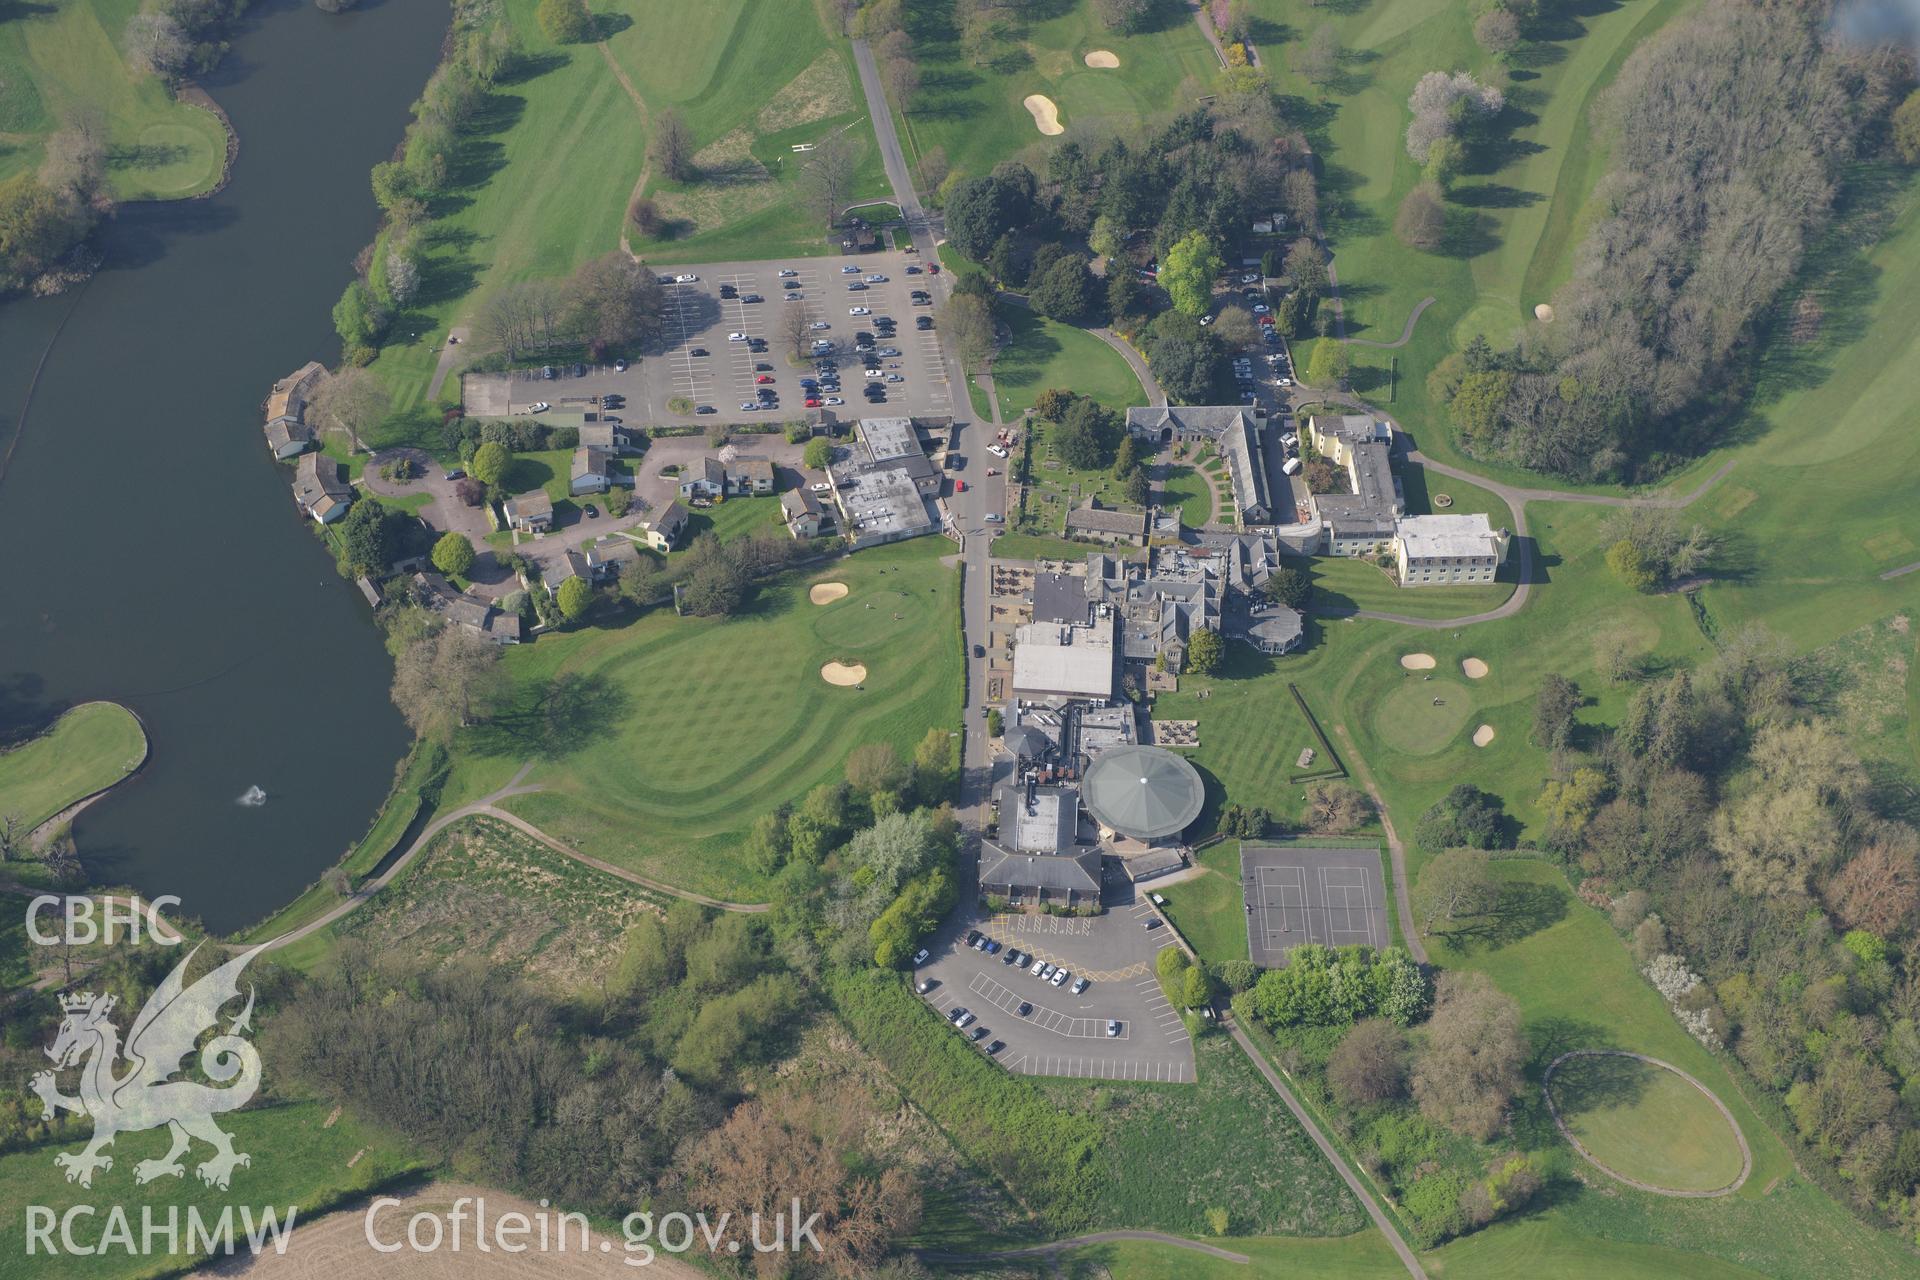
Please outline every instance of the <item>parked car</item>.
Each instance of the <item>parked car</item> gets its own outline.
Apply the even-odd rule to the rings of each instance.
[[[854,306],[849,308],[848,313],[851,316],[865,316],[871,314],[870,309],[862,306]]]
[[[749,340],[749,335],[740,331],[728,332],[727,339],[730,342],[745,342]]]
[[[985,1052],[990,1056],[997,1055],[1004,1049],[1005,1045],[1002,1040],[996,1039],[988,1044],[985,1048]]]
[[[785,290],[798,290],[803,287],[801,281],[789,279],[785,281],[781,287]]]
[[[864,291],[869,287],[865,283],[857,281],[847,283],[846,290],[855,292]]]
[[[809,397],[804,400],[804,407],[811,408],[816,408],[821,407],[821,400],[817,397]]]
[[[1158,917],[1149,917],[1144,923],[1144,928],[1150,931],[1161,926],[1162,920]]]
[[[923,995],[927,994],[935,987],[935,980],[930,978],[921,978],[916,985],[916,992]]]
[[[836,407],[844,405],[844,400],[837,396],[829,396],[825,398],[824,403],[827,407]]]
[[[1070,989],[1071,993],[1077,996],[1083,994],[1087,989],[1089,985],[1089,980],[1083,976],[1074,980]]]
[[[888,383],[897,384],[905,381],[904,376],[896,372],[889,372],[885,374],[884,380]]]
[[[691,283],[699,281],[697,274],[683,273],[674,276],[674,282],[679,283]]]
[[[534,414],[539,414],[547,411],[552,407],[547,401],[539,401],[530,406],[528,412]]]
[[[864,276],[864,281],[870,284],[887,282],[888,278],[885,274],[873,273]]]
[[[823,321],[814,321],[810,323],[809,329],[816,331],[820,331],[830,329],[830,323]]]
[[[751,412],[758,410],[761,407],[757,401],[746,401],[740,403],[740,411]]]
[[[923,331],[933,330],[934,326],[933,316],[923,315],[916,318],[916,328]]]
[[[1030,967],[1030,971],[1033,976],[1042,976],[1044,970],[1050,967],[1044,961],[1035,959]]]
[[[451,481],[462,479],[466,477],[466,471],[460,468],[456,468],[445,472],[444,479]]]
[[[818,482],[814,482],[809,486],[811,491],[815,493],[821,493],[830,492],[832,487],[830,483],[823,481]]]
[[[1023,1000],[1018,1007],[1019,1016],[1024,1017],[1030,1016],[1032,1009],[1031,1003]]]
[[[842,265],[841,270],[841,274],[858,274],[861,268],[856,264]]]
[[[1063,986],[1070,976],[1069,972],[1064,969],[1057,969],[1049,980],[1051,984],[1057,988]]]
[[[983,517],[986,522],[991,523],[1002,523],[1003,517],[998,513],[988,513]]]
[[[769,374],[758,374],[755,379],[756,384],[771,384],[775,382],[774,377]],[[805,385],[806,380],[803,380],[803,385]]]
[[[1049,962],[1042,962],[1042,967],[1038,975],[1044,981],[1050,981],[1053,975],[1057,971],[1055,966]]]
[[[969,1010],[962,1009],[960,1017],[956,1020],[955,1025],[963,1029],[975,1021],[975,1015]]]
[[[708,403],[697,406],[695,413],[701,415],[708,415],[717,413],[716,408]]]
[[[724,299],[736,298],[737,294],[736,286],[729,284],[721,284],[719,292],[719,296]]]
[[[556,367],[552,366],[543,366],[540,371],[540,377],[544,380],[555,380],[558,376],[558,371]]]
[[[616,373],[625,372],[629,367],[629,362],[623,358],[614,360],[613,368]]]
[[[1116,1020],[1109,1020],[1107,1024],[1106,1035],[1111,1038],[1119,1036],[1121,1028],[1120,1022]]]
[[[924,947],[917,951],[912,960],[912,965],[916,967],[926,962],[929,958],[930,954],[929,950]]]
[[[986,942],[986,950],[988,954],[998,954],[1003,948],[1003,944],[993,939],[989,938]]]
[[[991,444],[987,446],[988,452],[1004,460],[1009,458],[1009,452],[1004,448],[997,444]]]
[[[905,269],[906,274],[911,275],[922,274],[922,269],[917,265],[908,265]]]
[[[899,357],[903,354],[899,348],[889,346],[879,348],[878,353],[881,357],[892,358]]]
[[[976,944],[982,936],[979,930],[970,930],[966,936],[966,944],[970,947]]]
[[[1240,283],[1244,285],[1252,285],[1259,284],[1262,278],[1259,273],[1244,273],[1240,279]]]
[[[785,279],[798,276],[797,270],[789,268],[781,268],[777,273],[778,277]]]
[[[1301,463],[1299,457],[1289,457],[1282,467],[1283,473],[1290,476],[1297,474],[1301,471]]]
[[[976,1044],[989,1035],[988,1029],[983,1026],[976,1026],[969,1034],[970,1040]]]
[[[759,304],[764,302],[764,298],[759,293],[751,293],[743,296],[740,300],[743,304]]]

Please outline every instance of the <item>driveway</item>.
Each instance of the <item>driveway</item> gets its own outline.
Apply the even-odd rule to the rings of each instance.
[[[378,451],[370,456],[363,471],[362,482],[369,491],[384,497],[409,498],[426,491],[432,501],[419,510],[419,516],[436,530],[462,532],[479,547],[492,528],[484,507],[468,507],[455,493],[456,482],[445,478],[446,472],[424,451],[409,446]],[[380,473],[382,466],[402,458],[410,458],[422,468],[422,477],[407,482],[383,479]]]

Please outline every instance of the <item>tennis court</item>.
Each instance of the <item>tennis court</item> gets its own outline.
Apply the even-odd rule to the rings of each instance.
[[[1306,942],[1329,946],[1363,945],[1382,949],[1388,942],[1381,861],[1378,848],[1322,848],[1244,844],[1241,853],[1242,888],[1245,896],[1250,959],[1262,967],[1280,967],[1291,949]]]

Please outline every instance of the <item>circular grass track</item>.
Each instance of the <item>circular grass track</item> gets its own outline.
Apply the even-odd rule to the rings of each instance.
[[[1621,1182],[1661,1194],[1700,1197],[1731,1193],[1746,1179],[1751,1159],[1738,1129],[1717,1098],[1690,1077],[1661,1061],[1619,1052],[1579,1051],[1556,1058],[1545,1079],[1548,1100],[1561,1130],[1588,1161]]]
[[[1411,673],[1381,700],[1374,716],[1374,732],[1387,745],[1406,754],[1420,756],[1434,754],[1454,744],[1476,709],[1472,692],[1461,682],[1442,677],[1422,680],[1419,673]],[[1442,705],[1433,704],[1437,697]]]

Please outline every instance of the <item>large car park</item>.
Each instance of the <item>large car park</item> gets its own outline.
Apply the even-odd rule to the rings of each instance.
[[[659,271],[666,296],[664,347],[622,369],[594,367],[564,387],[568,398],[615,394],[627,398],[626,420],[653,423],[725,420],[788,419],[810,408],[839,408],[849,416],[875,411],[904,416],[940,416],[960,411],[935,331],[903,328],[907,315],[928,316],[910,295],[926,277],[907,277],[908,254],[874,253],[857,256],[693,265]],[[810,367],[795,367],[788,361],[786,326],[793,307],[802,308],[819,344],[809,353]],[[827,362],[844,377],[843,390],[830,393],[844,405],[827,405],[825,396],[802,395],[801,376],[820,377]],[[869,367],[855,349],[855,332],[875,332],[887,353]],[[514,378],[508,396],[515,405],[556,396],[551,387],[538,391]],[[853,295],[837,285],[861,286]]]
[[[924,961],[916,958],[915,989],[951,1022],[956,1008],[969,1015],[966,1034],[985,1029],[977,1044],[984,1050],[997,1041],[1002,1047],[990,1055],[1006,1069],[1024,1074],[1177,1082],[1195,1080],[1192,1048],[1182,1017],[1165,999],[1152,965],[1160,947],[1177,944],[1170,930],[1144,928],[1155,909],[1144,903],[1114,907],[1097,918],[1010,914],[953,926],[928,945]]]

